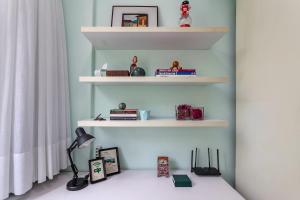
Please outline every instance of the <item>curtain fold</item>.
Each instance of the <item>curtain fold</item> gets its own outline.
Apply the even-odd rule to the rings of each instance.
[[[69,97],[66,47],[63,12],[61,0],[1,0],[0,5],[0,93],[0,199],[7,198],[10,192],[19,195],[24,193],[32,187],[32,183],[36,181],[40,183],[45,181],[47,177],[51,179],[62,169],[67,168],[67,160],[66,149],[70,138]]]

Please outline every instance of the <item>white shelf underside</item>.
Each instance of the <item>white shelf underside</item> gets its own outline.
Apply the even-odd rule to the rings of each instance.
[[[211,48],[218,40],[222,38],[225,33],[228,32],[228,28],[224,27],[215,27],[201,28],[197,27],[183,28],[173,27],[175,28],[163,27],[148,27],[144,28],[124,27],[82,27],[81,31],[95,48],[105,50],[138,50],[206,50]]]
[[[228,79],[227,77],[198,77],[200,76],[192,77],[105,77],[85,76],[81,76],[80,78],[79,76],[79,81],[83,83],[87,83],[101,85],[205,85],[212,84],[225,83],[229,80]]]
[[[165,119],[151,119],[149,120],[132,120],[128,121],[124,120],[110,120],[102,121],[90,120],[86,120],[78,121],[78,126],[83,127],[146,127],[179,127],[177,128],[184,127],[227,127],[229,123],[225,120],[187,120]]]

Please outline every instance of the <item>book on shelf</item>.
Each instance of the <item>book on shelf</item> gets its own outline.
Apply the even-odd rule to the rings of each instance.
[[[157,69],[155,73],[156,76],[193,76],[191,75],[195,76],[196,74],[196,70],[194,69],[182,69],[177,71],[173,71],[170,69]]]
[[[137,114],[138,110],[136,109],[127,109],[123,110],[119,109],[111,109],[110,112],[110,114]]]
[[[137,120],[137,117],[110,117],[110,120]]]
[[[177,70],[177,72],[196,72],[196,69],[179,69],[181,70]],[[157,69],[156,72],[176,72],[174,70],[170,69]]]
[[[128,70],[107,70],[106,72],[106,76],[110,76],[108,77],[113,76],[130,76],[130,74]]]
[[[137,114],[110,114],[110,117],[137,117]]]
[[[156,77],[195,77],[198,75],[156,75]]]
[[[194,72],[159,72],[161,73],[156,73],[156,75],[196,75],[196,73]]]

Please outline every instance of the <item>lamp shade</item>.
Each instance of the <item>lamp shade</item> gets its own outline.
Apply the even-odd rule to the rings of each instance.
[[[86,133],[84,129],[80,127],[78,127],[75,132],[76,132],[77,138],[77,142],[78,148],[83,148],[88,146],[96,139],[91,135]]]

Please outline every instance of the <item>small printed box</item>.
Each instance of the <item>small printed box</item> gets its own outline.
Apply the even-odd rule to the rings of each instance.
[[[169,162],[168,157],[164,156],[159,156],[157,162],[157,176],[160,177],[162,176],[169,177]]]

